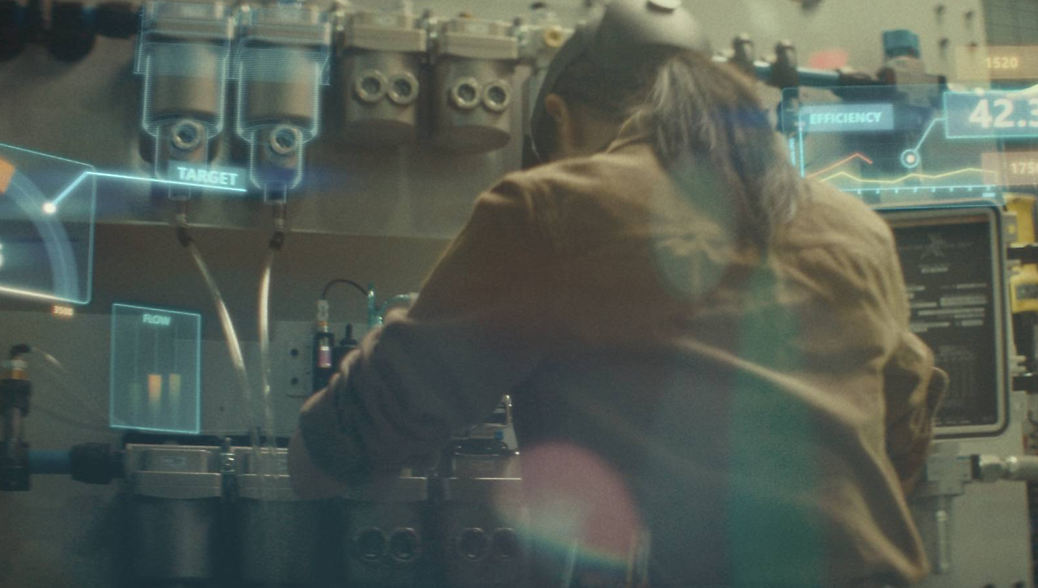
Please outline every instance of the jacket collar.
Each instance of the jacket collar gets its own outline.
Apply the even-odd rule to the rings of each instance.
[[[649,141],[650,137],[650,133],[643,122],[637,117],[631,117],[622,124],[616,138],[610,144],[606,150],[606,153],[614,152],[634,143],[644,143]]]

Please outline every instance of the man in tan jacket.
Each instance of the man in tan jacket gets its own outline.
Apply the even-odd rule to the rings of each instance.
[[[651,536],[651,586],[878,586],[916,584],[929,571],[905,498],[919,477],[931,438],[932,415],[946,382],[930,351],[908,328],[908,302],[891,231],[875,213],[850,196],[799,179],[781,150],[752,84],[701,51],[672,42],[666,51],[657,44],[619,68],[572,51],[563,75],[553,78],[543,95],[537,154],[551,163],[507,176],[477,199],[473,215],[426,281],[411,310],[391,315],[383,328],[368,335],[331,384],[305,404],[289,463],[300,495],[318,497],[442,447],[451,433],[486,417],[504,394],[512,394],[530,517],[528,532],[544,553],[554,545],[579,545],[580,556],[604,569],[622,569]],[[592,44],[615,24],[615,8],[642,10],[639,0],[615,1],[602,19],[576,34],[574,43]]]

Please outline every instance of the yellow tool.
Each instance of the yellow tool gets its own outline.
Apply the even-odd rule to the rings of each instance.
[[[1038,313],[1038,267],[1034,264],[1022,264],[1012,268],[1012,274],[1010,278],[1010,288],[1011,308],[1014,315],[1021,313]],[[1036,217],[1038,217],[1038,200],[1035,196],[1019,194],[1005,194],[1007,210],[1016,215],[1016,228],[1015,235],[1009,235],[1013,240],[1012,245],[1026,245],[1036,243]]]

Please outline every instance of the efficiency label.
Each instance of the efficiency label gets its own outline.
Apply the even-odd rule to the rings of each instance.
[[[894,110],[892,104],[834,104],[832,105],[815,105],[803,107],[800,112],[800,119],[805,131],[814,133],[877,132],[894,130]]]

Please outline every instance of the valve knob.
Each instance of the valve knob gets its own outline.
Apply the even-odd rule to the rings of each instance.
[[[93,49],[96,38],[93,12],[85,8],[83,4],[78,2],[56,2],[53,6],[51,16],[51,29],[48,35],[47,46],[53,56],[57,59],[63,61],[77,61],[83,58]]]

